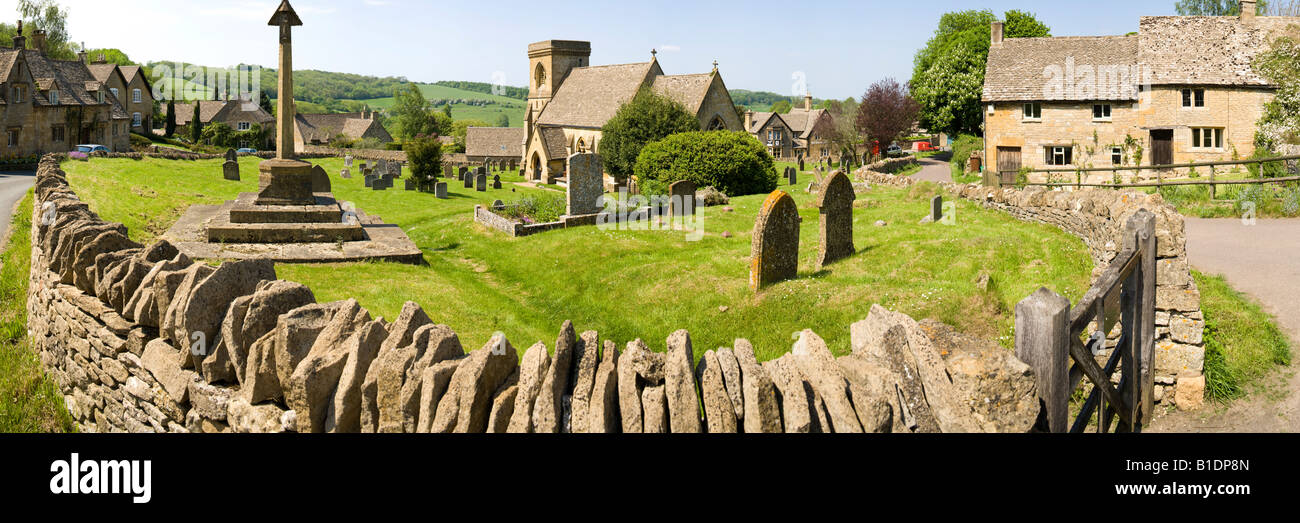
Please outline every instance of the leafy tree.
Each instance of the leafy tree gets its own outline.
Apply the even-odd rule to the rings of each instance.
[[[221,148],[226,148],[231,147],[233,143],[234,133],[233,129],[227,124],[220,122],[217,122],[203,127],[201,135],[202,142]]]
[[[399,88],[394,93],[395,103],[390,111],[396,136],[403,141],[421,134],[429,135],[436,134],[440,131],[438,121],[435,117],[431,107],[416,84],[409,84],[405,87]]]
[[[167,111],[164,130],[165,130],[165,137],[170,139],[174,136],[176,128],[176,118],[175,111],[176,111],[174,99],[169,98],[167,105],[168,109]]]
[[[193,101],[193,112],[189,127],[189,135],[191,143],[198,145],[202,136],[202,123],[200,119],[200,103],[197,101]]]
[[[916,121],[919,105],[909,95],[906,87],[892,78],[887,78],[871,85],[863,96],[857,113],[856,126],[858,131],[879,143],[882,150],[910,131]]]
[[[1265,77],[1279,87],[1273,99],[1265,105],[1264,113],[1257,125],[1258,130],[1256,140],[1257,146],[1274,151],[1283,143],[1300,144],[1300,42],[1290,37],[1285,37],[1275,40],[1269,51],[1256,58],[1255,68]]]
[[[441,143],[437,136],[420,135],[404,142],[403,149],[411,166],[411,172],[412,178],[420,182],[426,182],[436,179],[441,169]]]
[[[777,188],[778,180],[773,158],[753,136],[743,131],[695,131],[672,134],[664,139],[647,144],[641,151],[635,164],[634,172],[645,194],[661,194],[668,184],[681,180],[691,180],[699,188],[712,186],[731,197],[772,192]]]
[[[259,94],[259,106],[266,112],[271,115],[275,115],[275,111],[270,98],[266,91],[261,91]]]
[[[87,55],[91,61],[97,61],[102,57],[106,63],[116,64],[122,66],[138,65],[130,59],[128,55],[119,49],[111,48],[100,49],[88,50]]]
[[[843,156],[855,156],[859,146],[864,142],[862,135],[858,132],[856,122],[860,104],[855,100],[850,98],[844,101],[833,100],[828,102],[825,108],[831,113],[834,126],[824,135],[832,148]]]
[[[973,134],[979,133],[982,120],[979,116],[980,97],[991,38],[991,24],[998,19],[993,12],[987,9],[952,12],[943,15],[934,35],[915,56],[912,80],[909,84],[913,95],[921,107],[919,119],[921,126],[931,130]],[[1032,14],[1013,10],[1005,13],[1004,38],[1050,37],[1050,29]],[[944,88],[955,89],[957,96],[951,96]],[[972,99],[970,92],[977,93]]]
[[[46,31],[46,53],[49,57],[60,60],[72,60],[77,58],[70,41],[67,25],[68,10],[53,0],[18,0],[17,10],[24,23],[24,35],[30,37],[33,31],[38,29]],[[31,46],[31,39],[27,41]]]
[[[700,130],[700,123],[681,103],[647,89],[641,89],[632,99],[622,105],[613,117],[603,126],[599,152],[606,171],[621,181],[633,173],[642,149],[648,144],[665,138],[673,134]]]
[[[510,127],[510,119],[508,114],[502,113],[497,116],[495,123],[495,127]]]
[[[443,104],[443,113],[446,117],[451,118],[453,117],[451,103],[450,102]]]
[[[1177,0],[1175,8],[1177,13],[1181,15],[1192,16],[1238,16],[1240,12],[1240,0]],[[1268,0],[1260,0],[1257,4],[1257,14],[1267,14]]]
[[[783,114],[787,114],[791,111],[793,107],[790,101],[786,100],[779,100],[773,104],[771,108],[771,112]]]

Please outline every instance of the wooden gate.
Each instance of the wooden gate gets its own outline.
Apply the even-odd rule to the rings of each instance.
[[[1152,165],[1168,165],[1173,164],[1173,130],[1151,130],[1152,150]]]
[[[997,167],[999,175],[999,180],[1001,185],[1011,185],[1015,184],[1017,175],[1021,168],[1021,148],[1017,147],[997,147]]]

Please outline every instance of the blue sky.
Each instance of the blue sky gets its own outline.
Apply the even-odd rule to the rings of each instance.
[[[1173,14],[1174,0],[1095,0],[1084,4],[1049,1],[951,1],[909,2],[853,1],[789,2],[745,0],[621,2],[596,0],[539,2],[545,9],[532,9],[523,1],[292,0],[305,25],[295,31],[295,67],[383,76],[404,76],[415,81],[460,80],[490,82],[503,74],[507,85],[527,84],[526,44],[547,39],[591,40],[593,65],[646,61],[652,48],[658,49],[660,63],[668,74],[707,72],[716,59],[729,87],[791,94],[794,74],[802,72],[813,95],[820,98],[859,97],[871,82],[891,76],[905,82],[910,76],[913,55],[933,33],[942,12],[987,7],[1000,15],[1008,9],[1034,11],[1058,36],[1120,34],[1136,30],[1140,15]],[[128,0],[122,3],[99,0],[58,0],[71,9],[70,33],[91,47],[118,47],[138,61],[177,60],[216,66],[250,63],[272,66],[276,61],[276,31],[265,24],[280,0]],[[16,15],[15,9],[0,7],[0,13]]]

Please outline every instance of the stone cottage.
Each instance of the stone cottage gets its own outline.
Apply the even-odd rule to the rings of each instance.
[[[812,109],[812,94],[805,94],[803,107],[793,109],[787,113],[757,112],[746,111],[744,129],[766,146],[770,154],[778,160],[804,158],[812,160],[819,160],[831,157],[836,153],[831,146],[827,136],[834,128],[834,118],[826,109]]]
[[[208,125],[214,123],[224,123],[237,132],[250,130],[254,124],[260,125],[265,132],[266,140],[265,144],[240,143],[239,147],[265,148],[274,142],[276,132],[275,119],[256,103],[233,100],[204,100],[190,103],[175,103],[176,117],[175,123],[179,127],[190,125],[194,112],[194,103],[199,104],[201,125]],[[163,113],[166,118],[167,107],[163,106]]]
[[[648,62],[593,67],[590,63],[591,43],[583,41],[548,40],[528,46],[530,89],[525,128],[523,164],[532,180],[552,181],[564,175],[565,161],[572,154],[598,151],[602,126],[642,88],[648,88],[680,102],[700,120],[700,130],[742,130],[742,123],[716,65],[709,74],[665,75],[654,53]]]
[[[138,65],[122,66],[106,62],[102,56],[87,66],[97,81],[108,86],[109,90],[122,106],[131,119],[131,131],[138,133],[145,134],[153,130],[155,103],[152,87]]]
[[[1182,164],[1247,158],[1253,153],[1257,121],[1277,88],[1253,69],[1252,63],[1277,37],[1300,27],[1300,17],[1256,17],[1254,0],[1243,0],[1241,17],[1162,16],[1142,17],[1137,34],[1124,36],[1032,38],[1004,39],[1002,22],[994,22],[983,94],[987,165],[1005,182],[1012,182],[1023,166],[1032,169]],[[1118,171],[1124,181],[1156,176],[1156,171]],[[1093,181],[1111,181],[1111,173],[1093,176]],[[1047,177],[1035,174],[1033,181],[1042,181]]]
[[[44,54],[44,32],[35,31],[30,50],[20,22],[12,49],[0,49],[0,128],[4,129],[0,141],[0,156],[24,157],[52,152],[65,152],[80,144],[101,144],[113,151],[129,151],[130,118],[105,84],[97,80],[83,61],[54,60]]]
[[[502,161],[519,160],[523,155],[523,147],[526,136],[525,128],[473,127],[469,127],[466,131],[465,148],[467,159],[470,163],[480,164],[485,161]]]
[[[357,140],[369,138],[385,143],[394,141],[389,132],[375,117],[375,113],[371,111],[365,111],[358,113],[310,114],[297,113],[295,120],[295,147],[298,153],[305,152],[305,145],[327,145],[335,138],[341,135],[351,140]]]

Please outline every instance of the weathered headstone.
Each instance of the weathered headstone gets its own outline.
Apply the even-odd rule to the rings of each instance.
[[[493,178],[492,188],[498,190],[502,188],[502,184],[501,180],[500,175],[494,175]]]
[[[603,167],[599,155],[588,153],[574,154],[568,158],[567,208],[566,215],[571,216],[577,216],[593,214],[600,212],[599,201],[604,192],[603,181]]]
[[[525,169],[522,169],[522,168],[518,170],[518,173],[520,177],[525,177]]]
[[[345,167],[349,168],[353,167],[354,158],[350,155],[346,155],[344,159]]]
[[[404,179],[405,187],[405,191],[415,191],[418,185],[417,181],[411,178]]]
[[[498,199],[492,203],[491,209],[496,210],[500,210],[504,208],[504,203],[502,200]]]
[[[360,164],[360,168],[362,172],[364,172],[368,171],[369,167],[367,161],[362,161]]]
[[[437,182],[435,189],[435,194],[436,198],[441,199],[448,199],[448,184],[445,182]]]
[[[687,180],[680,180],[669,185],[669,194],[671,199],[670,216],[670,220],[695,214],[695,201],[696,185],[693,181]]]
[[[349,168],[345,167],[341,170],[340,175],[341,179],[350,179],[352,178],[351,173]]]
[[[475,178],[475,188],[477,192],[485,192],[487,189],[487,176],[483,173],[479,173]]]
[[[814,204],[819,210],[820,241],[817,262],[819,268],[852,255],[855,251],[853,240],[853,203],[856,197],[851,181],[842,171],[837,170],[823,180]]]
[[[311,173],[312,193],[327,193],[332,192],[332,185],[327,173],[320,165],[313,165]]]
[[[943,217],[943,197],[937,195],[931,199],[931,211],[930,215],[932,223],[938,223],[942,221]]]
[[[464,166],[459,166],[457,173],[457,177],[458,181],[463,181],[467,175],[468,169]]]
[[[753,233],[750,264],[750,289],[756,292],[765,285],[797,277],[798,267],[799,229],[800,219],[797,206],[792,198],[787,193],[778,190],[770,194],[764,202],[760,210]]]
[[[238,162],[228,160],[223,163],[223,178],[227,180],[238,181],[240,180],[240,171]]]
[[[798,171],[803,171],[805,168],[804,158],[803,160],[802,156],[798,161]]]
[[[474,179],[476,175],[470,173],[466,173],[463,180],[463,188],[470,189],[474,187]]]
[[[225,154],[225,160],[229,162],[231,161],[236,162],[238,161],[238,154],[234,148],[227,150]]]
[[[376,177],[369,173],[364,174],[364,183],[366,188],[372,188],[374,184]]]

